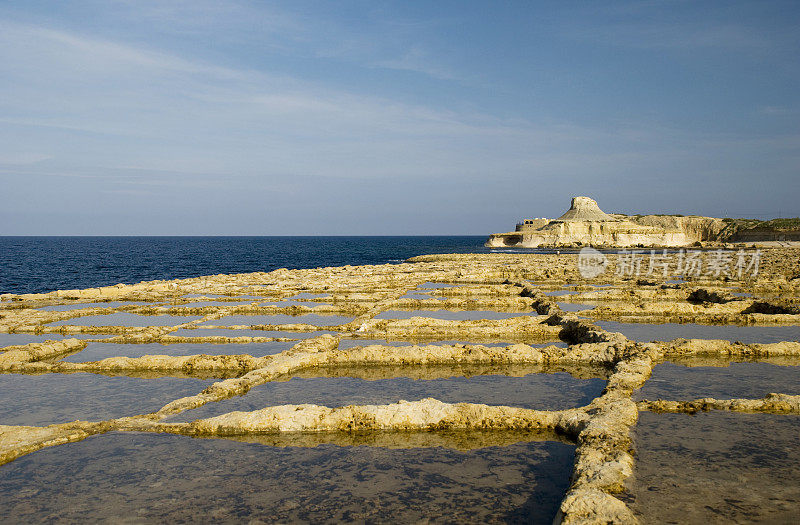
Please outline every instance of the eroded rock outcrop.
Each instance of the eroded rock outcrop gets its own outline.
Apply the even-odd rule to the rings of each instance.
[[[761,399],[715,399],[635,401],[633,397],[649,379],[654,367],[665,360],[695,366],[726,366],[736,359],[797,366],[800,358],[800,342],[790,340],[766,344],[746,344],[722,340],[688,339],[648,343],[635,342],[594,322],[600,319],[767,325],[799,324],[800,280],[790,278],[798,271],[797,251],[770,248],[763,253],[761,272],[747,280],[699,278],[673,285],[657,274],[641,280],[611,271],[589,284],[580,277],[575,254],[447,254],[416,257],[412,263],[215,276],[43,294],[5,295],[0,303],[0,332],[10,341],[42,340],[50,333],[112,336],[17,344],[0,348],[0,370],[17,374],[88,372],[135,377],[205,377],[217,379],[198,393],[169,401],[154,412],[104,421],[82,421],[46,426],[0,426],[0,464],[43,448],[77,441],[104,432],[152,432],[241,440],[271,446],[313,446],[323,443],[396,447],[442,446],[464,448],[545,439],[576,445],[572,475],[556,521],[563,523],[636,523],[637,517],[620,494],[636,469],[633,434],[641,410],[690,413],[707,410],[785,414],[794,418],[800,411],[800,396],[776,393]],[[329,406],[306,404],[254,406],[252,411],[212,412],[216,417],[172,418],[192,409],[247,394],[258,385],[300,377],[412,378],[416,379],[497,374],[516,376],[559,371],[606,380],[605,390],[585,405],[565,410],[539,410],[472,403],[446,403],[433,397],[410,402],[395,398],[384,404]],[[201,317],[172,326],[85,326],[80,317],[126,312],[146,316],[188,314]],[[380,319],[380,312],[419,308],[529,313],[520,317],[458,321],[426,317],[424,311],[408,319]],[[71,362],[83,351],[97,359],[87,341],[115,344],[159,343],[157,354]],[[628,219],[603,213],[590,199],[579,199],[561,220],[564,225],[585,222],[620,224]],[[169,355],[170,343],[241,344],[234,355]],[[286,324],[224,324],[224,316],[295,314]],[[324,328],[329,334],[299,317],[309,313],[349,315],[353,321]],[[253,356],[251,343],[292,342],[292,346],[272,355]],[[98,301],[140,299],[154,304],[97,307]],[[222,293],[232,304],[188,307],[198,297],[216,301]],[[41,306],[86,303],[86,308],[59,312]],[[566,311],[569,302],[594,305],[594,310]],[[294,298],[310,304],[278,306],[274,302]],[[247,304],[233,304],[237,297],[248,298]]]
[[[687,217],[654,215],[642,216],[610,215],[602,211],[595,200],[588,197],[581,196],[573,198],[569,209],[558,218],[540,226],[541,222],[524,224],[514,232],[492,234],[486,242],[487,247],[500,247],[515,246],[529,248],[543,247],[590,246],[624,247],[635,246],[653,246],[666,247],[687,246],[696,242],[717,240],[719,233],[725,229],[726,223],[721,219],[695,216]]]

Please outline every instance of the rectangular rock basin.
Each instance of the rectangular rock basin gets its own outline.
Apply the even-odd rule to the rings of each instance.
[[[293,306],[304,306],[309,308],[313,308],[319,306],[326,305],[330,305],[327,303],[325,303],[310,301],[282,300],[284,301],[273,301],[265,302],[258,304],[261,306],[273,306],[281,308],[285,308]]]
[[[75,304],[54,305],[38,308],[38,310],[47,311],[66,311],[89,308],[115,308],[120,306],[133,305],[157,305],[162,303],[153,303],[141,301],[114,301],[110,302],[82,303]]]
[[[416,288],[422,290],[429,289],[427,290],[434,289],[439,289],[455,287],[457,286],[453,284],[444,283],[428,282],[424,282]]]
[[[609,321],[599,321],[595,323],[610,332],[620,332],[630,339],[636,341],[648,342],[653,341],[669,341],[680,338],[689,339],[717,339],[749,343],[770,343],[784,341],[800,341],[800,326],[750,326],[685,324],[666,323],[662,324],[624,323]]]
[[[299,332],[258,330],[248,329],[212,329],[179,329],[169,334],[174,336],[185,337],[255,337],[278,338],[305,339],[333,333],[329,331]]]
[[[650,378],[636,394],[636,399],[685,401],[708,397],[720,399],[743,398],[762,398],[769,393],[782,393],[796,395],[800,394],[800,366],[780,366],[764,363],[737,363],[733,362],[726,367],[711,367],[707,366],[689,367],[668,363],[657,364]]]
[[[0,522],[25,523],[49,521],[55,516],[62,522],[188,523],[202,521],[221,523],[327,523],[350,522],[372,523],[469,522],[552,522],[568,485],[575,447],[555,441],[525,441],[537,439],[531,434],[501,440],[498,435],[474,438],[467,434],[442,435],[440,442],[483,448],[461,450],[416,444],[436,441],[436,433],[413,433],[341,435],[340,440],[363,439],[363,446],[313,445],[315,440],[331,439],[331,435],[264,438],[260,439],[280,446],[221,439],[200,439],[164,434],[112,433],[32,453],[0,467]],[[365,445],[396,440],[392,448]]]
[[[292,316],[284,314],[275,314],[273,315],[231,315],[223,317],[219,320],[205,321],[199,325],[224,326],[229,326],[242,325],[246,326],[259,325],[304,324],[319,326],[332,326],[344,324],[353,320],[353,317],[348,317],[332,315],[326,315],[308,314],[296,316]]]
[[[161,344],[157,343],[137,344],[89,343],[85,349],[62,359],[62,361],[73,362],[84,362],[97,361],[112,357],[124,357],[137,358],[146,355],[157,355],[184,356],[205,354],[210,355],[231,355],[246,354],[256,357],[277,354],[292,347],[296,342],[268,342],[264,343],[226,344],[177,343],[173,344]]]
[[[800,432],[800,417],[793,415],[753,414],[712,411],[694,415],[641,413],[633,434],[636,451],[635,477],[628,481],[627,495],[623,496],[643,523],[796,523],[800,507],[800,448],[796,445]]]
[[[125,377],[113,377],[87,373],[59,374],[51,373],[42,375],[0,374],[0,424],[40,426],[77,420],[98,421],[153,412],[175,399],[196,394],[212,382],[205,380],[178,378],[166,378],[148,379]]]
[[[473,345],[478,345],[490,347],[504,347],[516,344],[511,342],[472,342],[464,340],[427,340],[419,342],[405,341],[391,341],[379,339],[341,339],[339,343],[339,349],[345,349],[360,346],[378,345],[398,347],[399,346],[411,346],[416,344],[421,346],[430,345],[456,345],[460,344]],[[556,346],[566,348],[567,344],[563,342],[554,342],[552,343],[543,343],[531,344],[528,346],[537,347]]]
[[[595,309],[596,305],[577,303],[557,302],[558,307],[565,312],[574,312]]]
[[[141,315],[129,313],[114,313],[105,315],[93,315],[74,318],[50,323],[44,326],[62,326],[66,325],[77,326],[124,326],[133,327],[156,326],[175,326],[202,318],[198,316],[147,315]]]
[[[351,405],[390,404],[400,400],[415,401],[430,397],[449,403],[463,402],[513,406],[543,410],[558,410],[586,405],[603,391],[606,383],[603,379],[577,379],[563,372],[548,374],[536,373],[518,377],[499,375],[429,379],[411,379],[407,377],[394,377],[386,379],[368,380],[352,377],[328,378],[324,377],[294,378],[287,381],[266,383],[252,388],[246,395],[208,404],[172,417],[169,421],[187,421],[210,417],[233,411],[250,411],[277,405],[307,403],[335,407]]]
[[[252,304],[254,301],[201,301],[197,302],[182,304],[177,304],[165,305],[169,308],[199,308],[215,306],[222,307],[226,307],[246,305]]]
[[[413,310],[409,311],[399,310],[386,310],[375,316],[375,319],[409,319],[413,317],[419,317],[450,320],[499,320],[517,317],[534,316],[538,316],[537,312],[518,312],[514,313],[506,312],[470,310],[461,311],[441,310]]]

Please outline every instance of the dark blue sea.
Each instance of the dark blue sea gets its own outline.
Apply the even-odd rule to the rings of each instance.
[[[0,293],[40,293],[60,289],[76,289],[125,283],[129,284],[147,280],[185,278],[212,274],[269,271],[279,268],[313,268],[329,266],[398,263],[416,255],[438,253],[486,253],[492,250],[482,247],[487,237],[483,236],[285,237],[0,237]]]

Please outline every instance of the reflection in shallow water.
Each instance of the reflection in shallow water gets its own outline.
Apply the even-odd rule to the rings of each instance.
[[[344,377],[364,379],[370,381],[403,378],[418,380],[469,378],[477,376],[507,376],[521,378],[534,374],[547,374],[566,373],[577,379],[596,379],[607,380],[611,371],[607,368],[580,364],[554,365],[530,364],[500,364],[477,363],[473,364],[455,364],[397,365],[375,364],[327,366],[328,367],[302,370],[291,375],[299,378]],[[588,396],[576,403],[586,405],[592,399]]]
[[[691,339],[718,339],[748,343],[768,343],[784,341],[800,341],[800,326],[745,326],[723,325],[676,324],[672,323],[656,324],[634,323],[622,323],[610,321],[599,321],[595,323],[610,332],[620,332],[630,339],[643,342],[656,341],[669,341],[680,338]]]
[[[520,522],[551,523],[567,487],[575,448],[564,443],[535,441],[463,451],[444,448],[391,449],[366,446],[347,447],[325,444],[312,448],[276,447],[218,439],[199,439],[159,434],[107,434],[30,454],[0,468],[0,522],[27,522],[54,519],[76,521],[195,522],[199,521],[246,522],[257,518],[263,522],[338,522],[342,521],[412,523],[428,520],[450,522]]]
[[[634,433],[637,455],[635,478],[629,479],[626,499],[641,517],[643,523],[750,523],[754,522],[795,523],[800,512],[800,471],[796,467],[800,462],[800,450],[797,446],[797,439],[800,434],[800,417],[791,415],[751,414],[720,412],[699,413],[693,416],[682,414],[657,414],[642,412]]]
[[[500,341],[478,342],[463,340],[434,340],[428,339],[417,341],[398,341],[378,339],[348,339],[342,338],[339,343],[339,348],[344,349],[374,345],[391,346],[396,347],[418,345],[478,345],[490,347],[505,347],[518,343]],[[537,343],[529,344],[529,346],[538,347],[555,346],[565,348],[568,346],[566,342],[557,341],[559,342],[541,343]]]
[[[386,310],[375,316],[375,319],[408,319],[414,317],[420,317],[450,320],[497,320],[528,316],[537,316],[537,312],[518,312],[514,313],[480,310],[453,311],[449,310]]]
[[[373,345],[378,345],[398,347],[407,346],[412,346],[416,343],[411,342],[382,340],[380,339],[348,339],[342,338],[339,343],[338,349],[347,349],[355,347],[363,347]]]
[[[330,315],[307,314],[295,316],[283,314],[275,314],[273,315],[231,315],[223,317],[218,320],[206,321],[200,325],[226,326],[241,325],[247,326],[254,325],[306,324],[320,326],[333,326],[347,323],[353,320],[353,317],[349,317]]]
[[[146,326],[173,326],[182,324],[202,318],[198,316],[145,315],[141,315],[129,313],[112,313],[114,314],[84,316],[46,324],[45,326],[61,326],[65,325],[82,326],[133,326],[137,327]]]
[[[196,394],[212,382],[207,380],[168,378],[147,379],[124,377],[111,377],[87,373],[61,374],[52,373],[43,375],[0,374],[0,424],[41,426],[78,420],[97,421],[153,412],[176,398]]]
[[[349,377],[296,377],[284,382],[271,382],[254,387],[246,395],[208,404],[175,416],[169,421],[190,421],[234,411],[252,411],[271,406],[289,404],[313,404],[334,407],[351,405],[390,404],[401,400],[414,401],[430,397],[449,403],[463,402],[513,406],[546,410],[564,409],[586,405],[603,391],[606,382],[601,379],[577,379],[566,373],[561,372],[550,374],[530,374],[523,377],[512,377],[500,375],[430,379],[412,379],[408,377],[394,377],[371,380]],[[394,376],[398,373],[413,374],[413,366],[389,370]],[[449,367],[447,376],[459,373],[457,368]],[[420,377],[428,377],[429,373],[423,369]],[[319,376],[320,370],[313,370],[314,375]],[[380,367],[375,367],[376,374],[380,374]],[[473,371],[482,372],[478,366]]]
[[[204,354],[209,355],[228,355],[247,354],[255,357],[276,354],[292,347],[296,342],[269,342],[265,343],[225,344],[180,343],[172,344],[161,344],[157,343],[137,344],[89,343],[85,349],[62,359],[62,361],[73,362],[87,362],[100,360],[113,357],[124,357],[137,358],[147,355],[158,355],[183,356]]]
[[[321,445],[336,445],[342,447],[367,446],[394,449],[441,447],[464,451],[490,447],[503,447],[519,443],[553,441],[574,446],[574,441],[563,435],[547,429],[540,430],[479,430],[403,431],[387,432],[375,431],[353,432],[284,432],[235,436],[215,437],[204,436],[197,439],[218,439],[280,447],[315,447]]]
[[[800,394],[800,366],[779,366],[763,363],[732,363],[726,367],[695,367],[689,368],[671,363],[661,363],[655,367],[650,378],[635,396],[636,399],[690,400],[707,397],[713,397],[718,399],[741,398],[762,398],[769,393]]]

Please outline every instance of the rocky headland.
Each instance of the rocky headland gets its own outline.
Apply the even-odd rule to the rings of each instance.
[[[486,247],[519,247],[523,248],[592,246],[599,247],[681,247],[705,244],[784,242],[789,243],[800,240],[800,221],[793,219],[782,219],[774,221],[762,221],[694,216],[670,215],[638,215],[608,214],[602,211],[595,200],[584,196],[573,197],[569,210],[554,220],[540,218],[521,222],[513,232],[491,234],[486,243]]]

